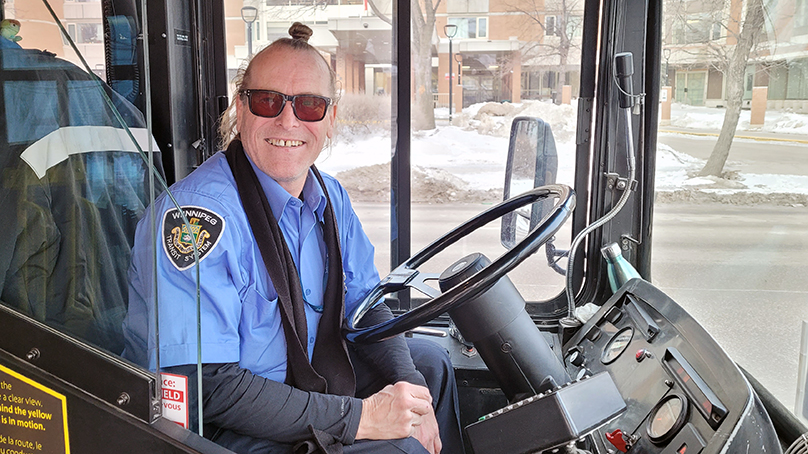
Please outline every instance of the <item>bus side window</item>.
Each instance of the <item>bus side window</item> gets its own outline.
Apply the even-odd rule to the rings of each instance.
[[[149,202],[147,193],[150,170],[131,138],[138,140],[141,150],[149,150],[143,115],[129,102],[96,77],[48,52],[2,46],[0,50],[0,144],[0,208],[5,233],[0,238],[0,302],[62,331],[115,353],[123,350],[121,324],[127,308],[129,258],[136,225]],[[161,173],[159,150],[153,160]]]

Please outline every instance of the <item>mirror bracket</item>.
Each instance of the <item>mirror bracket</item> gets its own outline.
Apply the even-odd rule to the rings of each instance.
[[[606,174],[605,172],[607,188],[611,190],[611,189],[624,190],[629,186],[628,179],[620,176],[619,174],[607,172]]]

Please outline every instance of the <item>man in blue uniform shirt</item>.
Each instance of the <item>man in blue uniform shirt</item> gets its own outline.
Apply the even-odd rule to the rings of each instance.
[[[339,333],[342,321],[380,278],[373,264],[373,249],[352,208],[347,193],[334,178],[319,173],[312,165],[332,133],[336,114],[334,73],[319,53],[306,42],[312,30],[298,23],[289,30],[292,37],[278,40],[255,56],[243,75],[235,102],[235,128],[222,127],[231,141],[226,152],[215,155],[184,180],[173,186],[171,191],[182,208],[182,214],[165,195],[155,200],[154,218],[146,216],[138,226],[130,274],[130,308],[125,322],[126,356],[154,370],[158,352],[153,329],[152,301],[159,300],[159,363],[165,370],[191,374],[197,361],[196,310],[196,259],[200,270],[202,383],[205,435],[238,453],[334,452],[462,452],[454,377],[447,353],[431,342],[407,343],[401,336],[373,345],[347,346]],[[157,256],[157,296],[155,292],[151,231],[156,227],[160,244]],[[371,324],[391,318],[391,314],[383,304],[366,317]]]

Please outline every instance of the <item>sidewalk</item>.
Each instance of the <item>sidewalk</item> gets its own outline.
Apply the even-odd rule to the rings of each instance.
[[[808,135],[804,134],[794,134],[776,133],[760,131],[742,130],[737,130],[734,139],[748,139],[762,141],[782,142],[801,143],[808,144]],[[660,125],[658,129],[658,133],[663,133],[684,134],[700,136],[710,136],[717,137],[721,130],[684,128],[667,125],[664,126]]]

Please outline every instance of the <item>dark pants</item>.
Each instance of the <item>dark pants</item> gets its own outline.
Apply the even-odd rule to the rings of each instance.
[[[440,428],[442,446],[442,454],[463,454],[462,436],[460,429],[457,390],[452,366],[447,352],[443,348],[431,341],[420,339],[406,339],[416,368],[425,378],[432,397],[436,418]],[[254,438],[237,434],[231,431],[224,431],[216,438],[215,442],[239,454],[292,454],[292,446],[267,440]],[[426,450],[414,437],[396,440],[361,440],[351,445],[345,445],[342,450],[346,454],[402,454],[427,454]],[[378,372],[369,365],[352,355],[352,359],[357,379],[357,397],[363,398],[372,395],[388,384]]]

